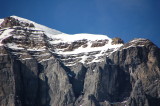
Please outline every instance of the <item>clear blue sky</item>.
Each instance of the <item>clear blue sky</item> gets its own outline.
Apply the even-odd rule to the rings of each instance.
[[[58,30],[62,32],[70,34],[82,33],[105,34],[112,38],[115,37],[120,37],[126,42],[134,38],[147,38],[154,42],[154,43],[160,47],[160,0],[1,0],[0,7],[0,18],[6,17],[11,15],[15,15],[32,20],[36,22]]]

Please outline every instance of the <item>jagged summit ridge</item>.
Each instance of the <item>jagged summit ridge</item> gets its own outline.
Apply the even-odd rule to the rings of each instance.
[[[137,39],[133,40],[128,43],[124,45],[123,43],[125,43],[120,38],[116,38],[112,39],[105,35],[91,34],[84,34],[86,33],[78,34],[66,34],[56,30],[47,27],[36,23],[27,19],[22,18],[17,16],[11,16],[4,19],[2,19],[0,33],[1,34],[0,39],[0,46],[5,46],[13,50],[21,50],[21,55],[25,52],[31,52],[31,51],[36,53],[38,52],[41,54],[45,53],[47,55],[39,55],[27,54],[27,56],[19,56],[24,58],[19,59],[31,59],[32,56],[37,57],[39,61],[43,61],[50,58],[53,54],[54,55],[63,62],[66,66],[70,66],[74,65],[79,62],[81,63],[85,63],[89,64],[95,62],[100,62],[105,61],[105,57],[110,55],[114,52],[121,49],[125,49],[131,47],[140,46],[144,46],[143,43],[146,39]],[[19,52],[13,52],[14,55],[19,55]]]
[[[4,42],[6,46],[11,49],[15,49],[20,50],[18,49],[24,50],[31,51],[29,50],[36,51],[50,51],[52,55],[53,54],[57,55],[59,59],[65,63],[67,65],[73,65],[78,62],[85,63],[98,62],[106,60],[102,57],[107,56],[108,56],[113,52],[115,51],[123,45],[122,43],[112,44],[113,40],[107,36],[106,35],[86,34],[76,34],[72,35],[66,34],[56,30],[48,28],[42,25],[40,25],[32,21],[19,17],[15,16],[11,16],[4,19],[4,20],[1,24],[1,35],[0,39],[1,43],[2,46]]]
[[[51,55],[54,55],[63,62],[66,66],[70,66],[74,65],[79,62],[81,63],[85,63],[89,64],[95,62],[100,62],[105,61],[105,57],[110,55],[114,52],[118,50],[136,46],[144,46],[143,43],[146,39],[137,39],[130,41],[130,43],[123,45],[123,40],[119,39],[121,38],[116,38],[112,39],[105,35],[91,34],[84,34],[86,33],[78,34],[66,34],[56,30],[47,27],[36,23],[27,19],[22,18],[17,16],[11,16],[6,18],[1,22],[0,37],[0,46],[5,46],[8,48],[16,50],[20,50],[23,52],[31,52],[31,51],[36,53],[38,52],[41,54],[45,53],[47,55],[34,55],[34,57],[38,58],[39,61],[42,61],[50,59]],[[27,56],[20,56],[23,57],[27,57],[25,58],[19,58],[22,59],[31,59],[32,55],[27,54]],[[18,54],[19,56],[19,52],[15,53],[15,52],[12,53],[16,55]],[[20,55],[23,54],[22,52]]]

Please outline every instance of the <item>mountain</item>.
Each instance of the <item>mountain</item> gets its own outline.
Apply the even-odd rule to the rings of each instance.
[[[0,20],[0,97],[0,106],[159,106],[160,102],[160,49],[154,44],[150,40],[141,38],[135,39],[125,44],[121,38],[110,38],[106,35],[86,34],[80,34],[70,35],[47,27],[26,19],[15,16],[11,16]]]

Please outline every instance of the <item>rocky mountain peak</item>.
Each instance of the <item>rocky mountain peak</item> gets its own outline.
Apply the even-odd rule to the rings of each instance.
[[[88,34],[84,33],[80,34],[66,34],[61,32],[36,23],[26,19],[15,16],[11,16],[4,19],[0,19],[1,26],[0,31],[0,106],[126,106],[159,106],[160,102],[160,49],[149,40],[141,38],[135,39],[125,44],[121,38],[110,38],[106,35]]]

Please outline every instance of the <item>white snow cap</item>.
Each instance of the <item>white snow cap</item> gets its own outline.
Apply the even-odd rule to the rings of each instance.
[[[87,42],[87,47],[83,48],[85,47],[81,46],[77,48],[72,51],[64,51],[64,49],[56,49],[55,47],[55,52],[58,54],[65,55],[63,56],[68,55],[76,55],[81,53],[85,53],[84,54],[81,58],[83,59],[79,62],[85,63],[85,62],[90,56],[86,55],[90,52],[95,52],[99,51],[100,53],[94,55],[95,57],[94,62],[97,62],[101,60],[98,60],[99,57],[104,55],[104,51],[105,52],[111,49],[115,49],[111,52],[115,52],[113,51],[116,50],[124,44],[115,44],[117,45],[112,44],[112,39],[105,35],[91,34],[86,34],[84,33],[80,34],[76,34],[72,35],[66,34],[62,33],[64,34],[51,35],[53,34],[47,34],[48,37],[52,39],[51,41],[50,39],[50,44],[56,45],[57,44],[62,43],[60,44],[67,43],[72,43],[76,41],[84,40],[84,38]],[[99,40],[106,40],[109,42],[107,43],[103,46],[97,47],[92,47],[90,46],[94,43],[92,42],[95,42]]]
[[[110,39],[109,37],[105,35],[91,34],[84,33],[78,34],[72,34],[74,35],[69,34],[61,33],[63,34],[58,34],[54,36],[51,34],[46,35],[50,38],[55,39],[57,40],[52,43],[60,43],[61,42],[66,43],[67,41],[67,43],[76,41],[85,39],[89,41],[103,40],[107,39],[107,40],[111,41],[111,37]]]

